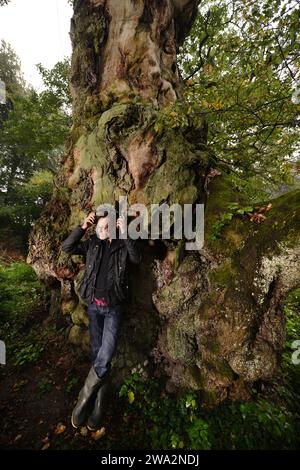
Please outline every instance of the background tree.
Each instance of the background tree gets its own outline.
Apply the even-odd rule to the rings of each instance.
[[[295,91],[299,78],[299,66],[300,56],[298,40],[299,20],[299,11],[291,1],[266,0],[257,4],[250,1],[219,2],[203,1],[191,33],[180,50],[179,63],[186,85],[186,106],[177,111],[186,116],[185,126],[203,115],[208,123],[208,137],[207,146],[215,161],[225,162],[231,170],[231,179],[233,186],[240,191],[246,191],[250,199],[257,200],[275,191],[285,183],[292,184],[291,169],[295,172],[296,168],[294,163],[299,157],[299,102],[295,104]],[[181,119],[175,115],[175,123]]]
[[[25,87],[25,82],[21,71],[21,67],[20,62],[17,56],[11,46],[3,40],[1,40],[0,57],[0,61],[1,79],[4,85],[4,91],[3,102],[0,107],[0,129],[2,129],[3,121],[7,118],[9,110],[12,109],[12,96],[15,94],[22,94]]]
[[[0,237],[7,249],[7,239],[13,241],[14,245],[26,252],[29,231],[34,221],[40,213],[43,206],[50,197],[52,192],[53,180],[57,171],[59,156],[63,150],[67,132],[70,126],[70,98],[67,93],[68,83],[69,59],[65,60],[56,64],[52,70],[46,70],[40,63],[38,67],[43,79],[46,88],[41,92],[35,91],[33,87],[27,87],[21,72],[19,60],[9,44],[2,40],[0,52],[0,78],[5,84],[6,98],[5,103],[0,105],[1,114],[0,151],[0,206],[1,232]]]

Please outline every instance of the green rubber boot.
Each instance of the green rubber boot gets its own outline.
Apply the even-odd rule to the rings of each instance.
[[[71,423],[74,428],[77,428],[83,425],[85,422],[88,414],[92,399],[96,394],[100,386],[103,384],[104,380],[103,378],[99,378],[95,371],[92,366],[85,381],[84,385],[79,393],[77,403],[72,413],[71,419]]]
[[[87,428],[92,431],[95,431],[99,429],[101,424],[102,419],[107,407],[107,400],[109,389],[109,380],[107,379],[100,387],[98,390],[93,410],[88,419],[87,424]]]

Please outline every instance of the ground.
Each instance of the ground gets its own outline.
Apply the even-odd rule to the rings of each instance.
[[[0,373],[1,386],[0,391],[0,411],[2,419],[2,430],[0,440],[0,447],[8,449],[104,449],[108,446],[114,448],[122,445],[122,439],[115,430],[120,430],[122,417],[121,402],[115,394],[110,402],[114,404],[114,411],[110,403],[103,424],[98,433],[92,433],[84,427],[78,431],[71,426],[70,419],[71,413],[81,386],[90,367],[88,358],[66,341],[64,333],[56,330],[55,326],[48,321],[48,312],[35,312],[35,317],[36,326],[42,330],[46,324],[49,332],[47,336],[47,344],[39,361],[35,364],[27,363],[21,366],[1,366]]]

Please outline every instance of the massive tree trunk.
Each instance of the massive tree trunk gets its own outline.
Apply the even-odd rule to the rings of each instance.
[[[284,341],[284,324],[282,301],[287,292],[300,282],[296,263],[299,252],[299,214],[295,211],[299,192],[276,199],[265,221],[258,225],[245,216],[234,217],[222,234],[222,243],[212,238],[213,224],[226,202],[237,200],[237,194],[230,194],[225,170],[213,178],[210,161],[205,149],[207,127],[204,120],[198,129],[164,129],[159,135],[153,130],[157,112],[168,104],[183,100],[183,84],[176,62],[178,47],[185,39],[197,14],[198,0],[76,0],[71,25],[73,51],[70,81],[73,100],[73,123],[52,198],[31,233],[28,260],[53,291],[51,308],[58,318],[71,319],[69,340],[88,349],[89,342],[87,326],[86,306],[77,295],[84,268],[83,258],[62,253],[61,242],[89,211],[102,203],[115,203],[121,195],[127,196],[129,205],[139,201],[147,206],[164,203],[205,203],[205,244],[202,250],[186,251],[184,240],[143,240],[143,264],[133,267],[132,276],[133,299],[126,312],[117,354],[114,360],[115,384],[119,385],[132,368],[147,361],[146,373],[164,378],[167,392],[190,388],[200,391],[205,402],[217,403],[227,398],[249,397],[249,387],[257,380],[271,378],[277,368]]]

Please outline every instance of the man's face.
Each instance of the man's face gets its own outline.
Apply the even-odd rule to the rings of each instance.
[[[103,239],[110,238],[109,223],[109,218],[107,215],[107,217],[99,219],[96,228],[96,233],[99,238],[103,240]]]

